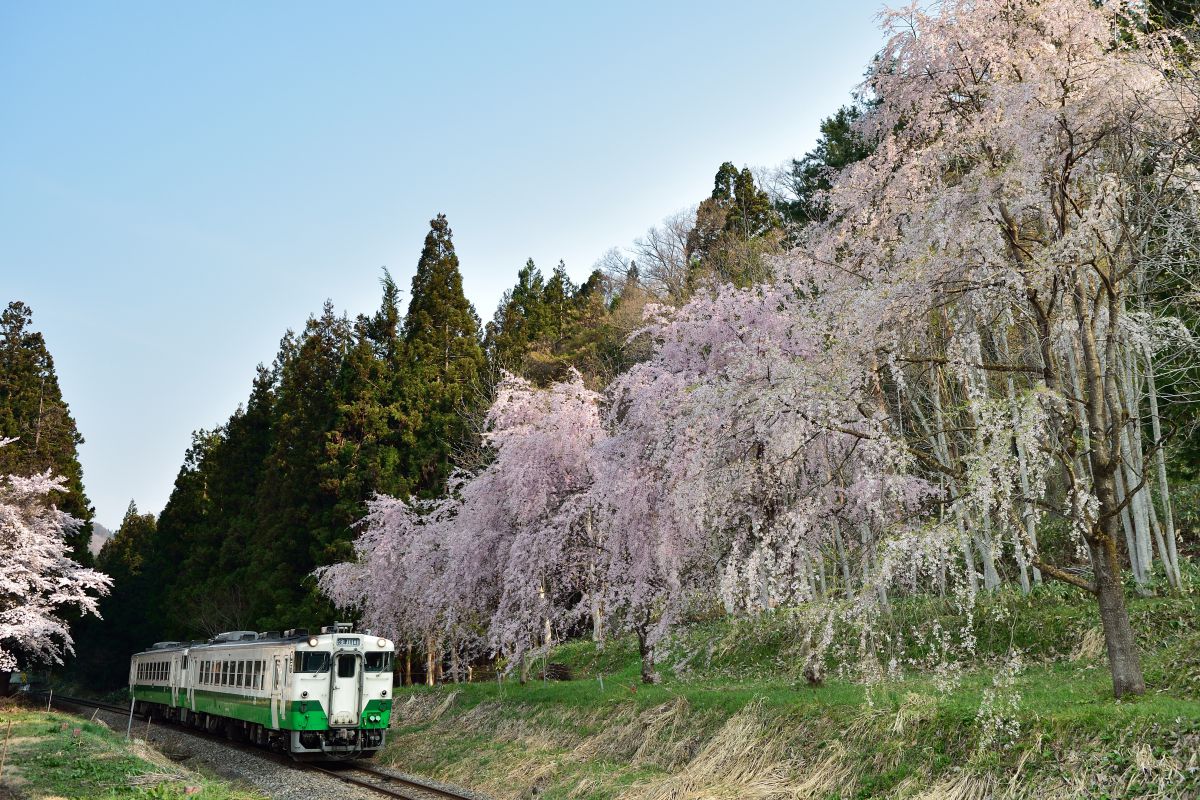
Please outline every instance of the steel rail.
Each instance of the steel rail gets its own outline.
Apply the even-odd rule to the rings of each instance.
[[[399,784],[403,787],[450,800],[473,800],[473,798],[456,792],[447,788],[422,781],[397,776],[366,764],[350,763],[346,768],[369,774],[387,781]]]

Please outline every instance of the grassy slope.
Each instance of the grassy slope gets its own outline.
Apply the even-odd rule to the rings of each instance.
[[[600,653],[589,643],[568,643],[552,657],[571,666],[576,680],[564,683],[484,684],[414,689],[397,697],[398,722],[383,759],[400,767],[480,788],[502,798],[527,796],[607,798],[772,797],[1200,797],[1200,598],[1196,595],[1135,600],[1132,611],[1143,644],[1150,692],[1143,698],[1114,702],[1089,602],[1068,592],[1045,587],[1032,598],[1004,594],[980,610],[978,657],[953,690],[940,691],[930,671],[915,667],[873,686],[833,677],[821,688],[809,688],[798,676],[801,619],[781,612],[754,623],[701,622],[688,628],[665,652],[662,683],[640,686],[636,654],[629,642],[614,643]],[[912,630],[959,623],[949,610],[928,602],[898,607],[890,633],[894,650],[919,665],[928,653]],[[1024,666],[1007,686],[993,686],[1011,645],[1023,653]]]
[[[136,740],[132,744],[105,726],[76,716],[36,709],[10,701],[0,707],[0,736],[12,726],[4,773],[0,781],[0,797],[55,798],[152,798],[159,800],[189,797],[198,800],[261,800],[260,795],[233,789],[223,782],[181,768]]]

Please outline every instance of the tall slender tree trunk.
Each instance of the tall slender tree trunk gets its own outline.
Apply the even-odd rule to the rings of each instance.
[[[1109,408],[1119,408],[1113,376],[1105,374],[1101,364],[1093,322],[1089,315],[1091,308],[1081,291],[1082,279],[1077,277],[1073,296],[1084,375],[1086,420],[1091,432],[1091,444],[1087,460],[1091,466],[1099,517],[1088,537],[1089,550],[1115,697],[1145,694],[1145,684],[1136,643],[1126,607],[1122,582],[1122,568],[1117,548],[1119,518],[1115,476],[1120,468],[1120,440],[1113,429],[1107,412]],[[1118,298],[1110,296],[1106,347],[1113,352],[1120,308]]]
[[[1166,551],[1168,555],[1167,572],[1173,587],[1177,590],[1181,588],[1182,582],[1177,553],[1176,536],[1172,506],[1165,464],[1165,456],[1163,447],[1156,381],[1152,356],[1147,346],[1145,353],[1147,386],[1151,421],[1151,431],[1153,438],[1155,468],[1159,486],[1160,500],[1163,510],[1165,527]]]
[[[1105,535],[1102,540],[1089,543],[1097,596],[1115,697],[1120,698],[1126,695],[1143,695],[1146,689],[1135,638],[1129,619],[1121,578],[1121,568],[1115,540],[1111,535]],[[1108,523],[1116,534],[1115,520],[1110,519]]]
[[[637,635],[641,660],[641,679],[643,683],[652,684],[656,682],[656,676],[654,668],[654,646],[648,642],[648,632],[646,626],[639,626],[637,630]]]

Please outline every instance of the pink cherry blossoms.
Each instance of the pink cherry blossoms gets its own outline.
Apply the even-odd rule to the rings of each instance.
[[[108,577],[94,570],[85,568],[69,558],[64,535],[79,525],[78,521],[53,506],[50,499],[54,492],[64,491],[63,481],[47,473],[28,477],[11,475],[0,478],[0,672],[8,672],[30,662],[61,662],[62,654],[74,652],[68,625],[59,615],[64,608],[73,606],[85,613],[97,614],[98,597],[107,594],[111,582]],[[14,441],[0,439],[0,447]]]
[[[947,0],[933,14],[912,7],[883,16],[888,42],[863,89],[875,100],[859,124],[875,153],[839,174],[825,198],[829,219],[806,229],[794,249],[775,264],[773,282],[744,289],[709,286],[679,308],[651,307],[641,335],[652,344],[650,357],[617,377],[602,395],[587,390],[578,375],[544,390],[506,377],[487,420],[495,460],[476,475],[458,475],[443,500],[421,504],[381,497],[372,504],[357,546],[359,561],[322,570],[321,585],[338,604],[361,608],[368,624],[426,648],[468,655],[486,650],[523,659],[591,616],[593,635],[632,630],[641,644],[644,678],[652,681],[654,645],[691,612],[719,605],[729,614],[759,614],[778,606],[838,600],[843,617],[863,626],[863,657],[874,658],[868,627],[896,593],[949,593],[969,608],[977,595],[1010,580],[1027,592],[1047,577],[1070,583],[1096,596],[1117,695],[1145,691],[1121,585],[1127,567],[1142,592],[1157,577],[1178,588],[1180,571],[1162,444],[1155,376],[1195,357],[1194,335],[1162,287],[1193,281],[1198,214],[1200,91],[1189,70],[1174,68],[1183,45],[1147,31],[1140,4],[1083,0]],[[1066,521],[1086,570],[1064,568],[1038,547],[1038,528],[1049,513]]]

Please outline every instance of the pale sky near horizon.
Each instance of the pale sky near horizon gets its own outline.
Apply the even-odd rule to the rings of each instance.
[[[193,429],[216,427],[247,397],[256,364],[270,361],[286,328],[297,328],[329,298],[351,316],[377,308],[382,266],[407,290],[430,218],[445,211],[452,225],[468,296],[485,322],[528,256],[547,272],[562,258],[578,280],[609,247],[624,247],[663,217],[706,197],[719,163],[773,167],[813,147],[820,120],[846,101],[883,40],[875,19],[881,0],[839,2],[447,4],[268,2],[242,3],[9,3],[0,4],[0,298],[28,303],[56,361],[59,380],[86,442],[81,449],[85,485],[100,523],[115,530],[130,499],[157,515],[166,501]]]

